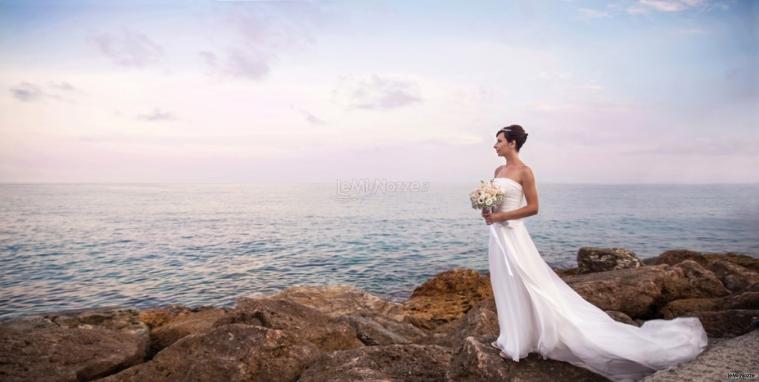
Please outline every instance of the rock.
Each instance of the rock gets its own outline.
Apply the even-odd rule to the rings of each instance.
[[[741,336],[718,342],[711,339],[709,347],[693,360],[683,363],[672,369],[659,371],[645,378],[643,382],[668,382],[691,381],[713,381],[751,379],[755,378],[759,367],[759,330],[755,330]],[[730,373],[754,373],[753,377],[744,375],[742,378],[736,374],[731,377]]]
[[[403,345],[370,346],[358,349],[339,351],[325,354],[306,369],[300,377],[299,382],[320,382],[324,381],[337,382],[360,381],[403,381],[436,382],[444,380],[451,357],[451,349],[435,345],[423,345],[409,344]]]
[[[708,261],[702,252],[678,249],[676,250],[669,250],[662,253],[659,256],[645,260],[645,263],[651,265],[659,265],[663,264],[674,265],[686,260],[691,260],[696,262],[703,266],[707,265]]]
[[[286,299],[260,298],[239,298],[235,308],[229,311],[227,315],[217,320],[213,326],[217,326],[238,323],[282,330],[299,338],[310,342],[323,352],[354,348],[364,346],[357,336],[356,332],[351,325],[344,321],[332,318],[316,310]]]
[[[568,363],[546,359],[535,352],[517,362],[499,357],[498,351],[489,345],[496,337],[467,337],[456,351],[447,374],[447,381],[466,382],[493,381],[548,381],[552,382],[557,380],[574,381],[607,381],[606,379],[585,369],[574,366]]]
[[[379,314],[397,321],[404,320],[403,308],[401,304],[390,302],[353,286],[341,285],[331,285],[329,286],[294,286],[272,296],[273,299],[287,299],[319,311],[324,314],[334,318],[345,315]]]
[[[703,326],[709,337],[732,337],[741,335],[755,329],[754,325],[754,321],[759,320],[759,310],[755,309],[729,309],[731,310],[693,312],[689,315],[699,318]]]
[[[674,299],[682,297],[682,285],[688,285],[684,272],[681,268],[673,267],[666,265],[659,265],[628,269],[592,273],[574,276],[567,276],[565,281],[585,299],[603,310],[621,311],[632,318],[654,318],[659,307]]]
[[[429,336],[429,333],[407,322],[396,321],[378,314],[363,313],[365,314],[343,316],[338,319],[348,323],[356,331],[358,339],[364,344],[368,346],[386,345],[393,344],[408,344],[413,343],[426,342],[424,339]]]
[[[713,259],[708,262],[707,266],[722,282],[727,289],[734,292],[739,292],[748,288],[753,284],[759,282],[759,273],[752,271],[747,268],[724,259]]]
[[[499,325],[495,303],[494,299],[487,299],[480,302],[471,309],[447,335],[436,343],[438,344],[451,347],[455,349],[461,346],[465,338],[472,336],[476,337],[489,336],[497,337],[499,333]]]
[[[563,279],[567,276],[571,276],[579,274],[577,269],[579,268],[575,267],[573,268],[553,268],[553,271]]]
[[[721,280],[712,272],[704,267],[698,262],[688,259],[680,262],[674,266],[682,269],[685,274],[687,284],[682,284],[682,296],[691,298],[704,297],[716,297],[729,295],[730,292],[723,284]]]
[[[675,265],[685,260],[692,260],[697,262],[705,268],[711,260],[722,260],[727,261],[745,268],[753,272],[759,273],[759,258],[746,255],[729,252],[723,253],[706,253],[688,250],[668,250],[656,257],[644,260],[644,263],[651,265],[657,265],[664,264]]]
[[[170,305],[141,310],[139,313],[139,319],[151,329],[156,328],[166,323],[179,315],[193,311],[191,308],[181,305],[172,304]]]
[[[132,309],[110,308],[97,308],[99,309],[77,310],[67,311],[44,315],[44,317],[62,328],[80,328],[84,329],[93,328],[101,328],[133,334],[143,339],[147,342],[149,335],[149,328],[140,320],[138,311]]]
[[[305,367],[318,358],[319,350],[312,344],[284,331],[242,324],[230,324],[216,327],[208,331],[184,337],[159,353],[150,361],[133,367],[103,379],[104,382],[127,381],[139,382],[146,381],[156,382],[169,381],[295,381]]]
[[[671,319],[677,317],[690,315],[694,312],[703,311],[711,311],[718,310],[720,305],[720,298],[688,298],[686,299],[680,299],[669,302],[664,307],[660,309],[659,316],[665,319]]]
[[[123,331],[93,327],[85,328],[52,326],[22,329],[11,326],[0,326],[0,379],[7,382],[16,381],[87,381],[108,375],[143,361],[147,350],[146,338],[138,334]]]
[[[226,315],[226,311],[222,309],[207,307],[208,308],[188,309],[178,313],[160,324],[151,331],[151,336],[150,355],[154,354],[159,351],[169,346],[178,340],[188,335],[201,332],[212,328],[215,322]]]
[[[578,250],[577,259],[578,267],[577,274],[582,274],[640,267],[642,264],[634,252],[623,248],[607,248],[583,247]]]
[[[473,306],[483,299],[492,298],[492,290],[489,277],[481,275],[473,270],[459,268],[440,273],[416,288],[409,299],[403,304],[406,320],[419,327],[426,329],[432,329],[461,317]]]
[[[608,310],[610,311],[606,311],[606,312],[610,317],[616,321],[636,326],[641,326],[638,322],[634,320],[626,314],[622,312]]]
[[[691,298],[675,300],[668,303],[660,310],[660,316],[666,319],[687,315],[690,315],[695,312],[704,311],[713,311],[737,309],[759,309],[759,292],[743,292],[745,293],[719,298]]]

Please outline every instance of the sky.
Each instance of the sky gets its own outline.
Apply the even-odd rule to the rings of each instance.
[[[530,135],[519,155],[542,183],[759,183],[759,0],[526,1],[10,1],[0,0],[0,183],[193,182],[331,182],[351,179],[474,182],[492,177],[494,169],[505,162],[492,149],[498,129],[520,123]]]

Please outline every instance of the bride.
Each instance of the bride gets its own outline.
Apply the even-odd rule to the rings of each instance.
[[[602,310],[586,301],[562,280],[542,259],[521,219],[538,213],[538,198],[533,172],[519,159],[519,152],[528,135],[520,125],[512,125],[498,131],[494,147],[498,155],[506,158],[506,164],[496,169],[494,183],[504,191],[504,203],[493,213],[483,210],[482,215],[488,225],[495,225],[489,244],[489,267],[500,332],[498,339],[490,345],[500,350],[501,357],[518,361],[536,350],[545,358],[563,361],[585,368],[615,381],[636,381],[660,369],[667,369],[697,356],[707,346],[707,335],[697,317],[682,317],[669,320],[649,320],[639,327],[615,321]]]

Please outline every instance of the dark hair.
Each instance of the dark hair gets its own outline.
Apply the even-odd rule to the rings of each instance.
[[[496,135],[503,133],[508,143],[509,142],[516,141],[516,147],[517,153],[526,141],[528,135],[520,125],[510,125],[499,130]]]

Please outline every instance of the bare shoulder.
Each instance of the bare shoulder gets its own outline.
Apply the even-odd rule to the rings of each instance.
[[[504,166],[505,165],[500,165],[502,166],[498,166],[495,170],[494,173],[494,177],[498,177],[497,176],[500,171]]]
[[[520,170],[521,179],[522,177],[523,181],[525,181],[530,180],[530,181],[534,180],[534,175],[532,170],[529,166],[525,165],[524,164]]]

